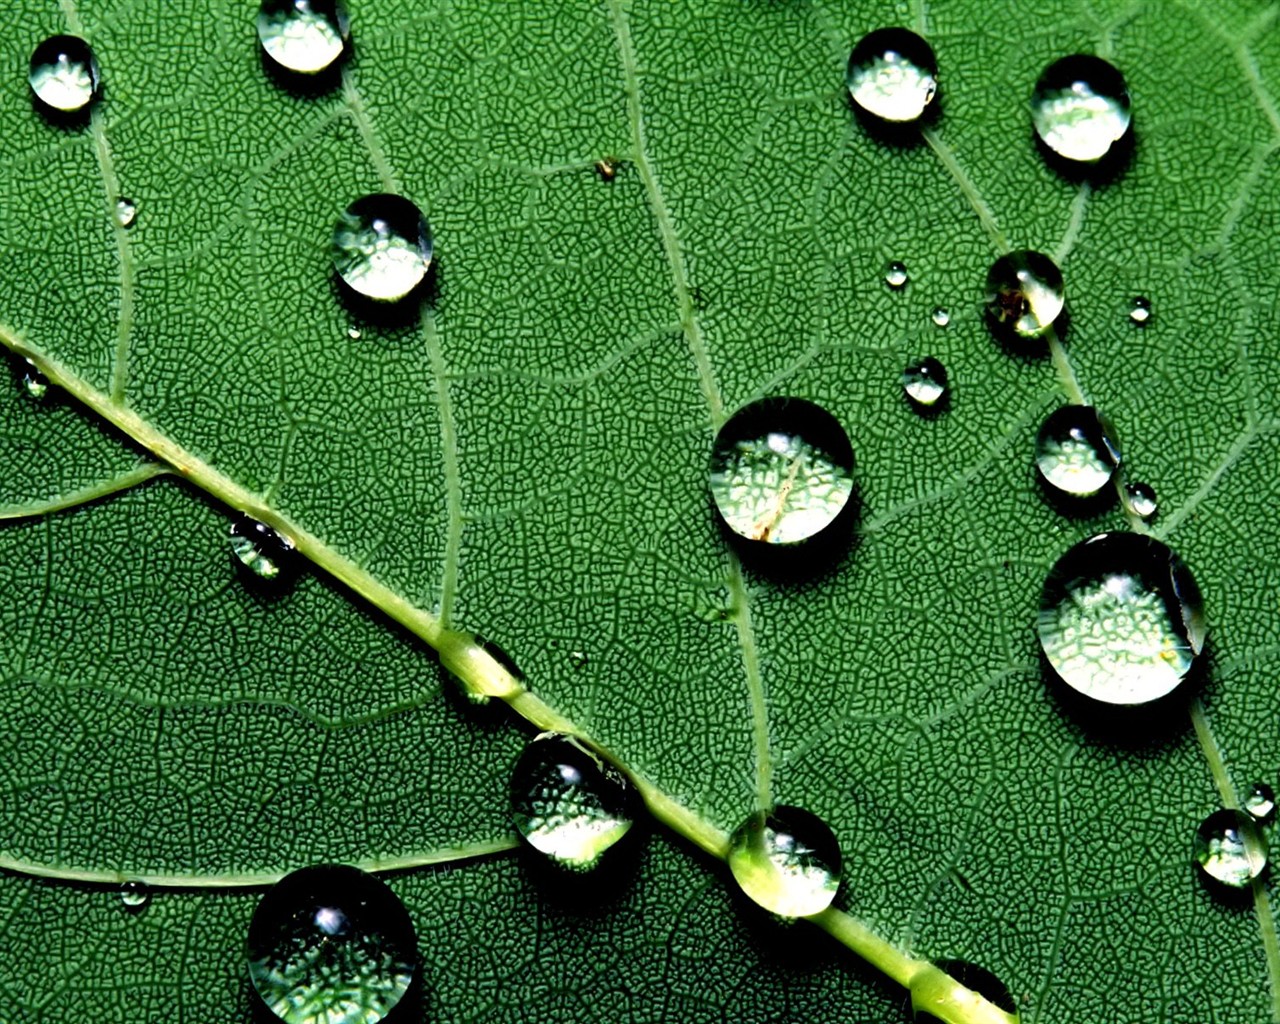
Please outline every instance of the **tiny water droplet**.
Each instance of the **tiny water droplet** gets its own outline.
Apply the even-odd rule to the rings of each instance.
[[[1134,297],[1131,301],[1129,315],[1130,320],[1135,324],[1142,325],[1148,322],[1152,315],[1152,306],[1150,300],[1144,297]]]
[[[132,880],[121,884],[119,891],[121,902],[126,909],[132,912],[139,912],[149,905],[151,898],[151,889],[147,884],[140,881]]]
[[[887,286],[895,290],[900,290],[909,282],[908,268],[901,261],[892,261],[885,265],[884,279]]]
[[[1031,101],[1033,123],[1037,133],[1046,146],[1061,157],[1078,163],[1092,163],[1102,159],[1125,134],[1131,122],[1131,101],[1123,75],[1115,66],[1094,55],[1076,54],[1055,61],[1043,71],[1033,90]]]
[[[37,400],[43,399],[48,392],[50,385],[48,378],[29,360],[24,360],[23,373],[21,380],[21,385],[26,394],[31,398]]]
[[[295,550],[293,542],[265,524],[246,515],[240,515],[231,525],[229,531],[229,543],[233,556],[253,575],[264,580],[275,580],[290,568]]]
[[[362,331],[358,328],[354,326],[348,327],[347,334],[351,340],[360,340],[362,337]]]
[[[934,308],[931,314],[931,318],[934,324],[939,327],[946,327],[950,322],[950,313],[943,307],[939,306]]]
[[[1093,406],[1067,405],[1050,414],[1041,425],[1036,440],[1036,465],[1044,481],[1056,492],[1069,498],[1086,498],[1095,495],[1110,482],[1121,462],[1120,451],[1106,422]]]
[[[1268,784],[1261,782],[1256,782],[1250,788],[1243,801],[1244,810],[1257,821],[1267,824],[1273,820],[1276,812],[1276,799],[1274,791]]]
[[[934,407],[946,394],[948,382],[947,372],[944,365],[934,357],[926,358],[905,368],[901,376],[903,390],[908,398],[917,405],[924,408]]]
[[[346,285],[359,295],[377,302],[394,303],[408,296],[426,277],[433,255],[433,243],[429,226],[417,206],[402,196],[376,192],[358,199],[347,208],[335,226],[332,245],[332,254],[335,268]]]
[[[1039,338],[1048,333],[1064,308],[1065,293],[1062,273],[1052,259],[1043,253],[1029,250],[1017,250],[1000,257],[992,264],[987,277],[985,298],[989,321],[994,331],[1003,338]]]
[[[301,75],[317,75],[330,69],[345,53],[349,36],[349,18],[342,4],[329,0],[263,0],[257,18],[257,32],[264,54],[284,71]]]
[[[1209,880],[1234,889],[1244,888],[1267,867],[1268,843],[1252,817],[1240,811],[1225,809],[1214,812],[1204,819],[1195,833],[1193,844],[1194,861]]]
[[[114,216],[116,221],[121,227],[128,228],[132,226],[136,218],[137,212],[136,204],[131,200],[125,197],[118,197],[114,207]]]
[[[1158,503],[1156,493],[1150,485],[1142,482],[1128,482],[1125,486],[1125,497],[1131,512],[1144,521],[1149,521],[1155,517],[1158,511]]]
[[[1187,566],[1170,548],[1153,538],[1125,532],[1100,534],[1074,545],[1053,565],[1042,590],[1036,631],[1048,663],[1058,677],[1075,691],[1101,704],[1134,706],[1156,701],[1172,692],[1189,674],[1204,645],[1206,631],[1201,593]]]
[[[623,774],[574,737],[546,731],[529,742],[513,769],[510,786],[513,820],[518,833],[532,847],[564,867],[578,871],[589,871],[631,829],[638,810],[638,801],[631,783]]]
[[[923,115],[936,96],[938,67],[933,50],[921,36],[904,28],[883,28],[868,33],[853,47],[847,67],[846,85],[854,102],[864,111],[884,121],[895,123],[914,122]]]
[[[740,538],[775,545],[796,544],[813,538],[833,523],[848,505],[853,491],[853,453],[846,433],[832,415],[813,403],[797,398],[767,398],[752,403],[739,410],[722,426],[714,442],[710,467],[710,490],[720,516],[728,528]]]
[[[578,670],[585,668],[589,662],[589,658],[586,652],[579,650],[572,650],[569,655],[572,666]]]
[[[619,168],[619,161],[614,157],[605,157],[596,161],[594,165],[594,169],[601,180],[607,182],[611,182],[616,178]]]
[[[322,865],[297,870],[274,885],[259,902],[250,923],[247,947],[249,977],[256,992],[271,1014],[287,1024],[375,1024],[394,1010],[410,987],[418,966],[417,940],[411,919],[401,901],[382,881],[356,868],[339,865]]]
[[[46,110],[63,114],[74,114],[84,111],[97,96],[101,85],[99,67],[93,51],[83,39],[69,35],[57,35],[46,39],[37,46],[30,59],[29,83],[34,96]]]
[[[932,964],[949,978],[978,994],[1010,1016],[1015,1022],[1020,1019],[1017,1005],[1009,989],[994,973],[972,962],[955,959],[939,959]],[[910,988],[914,1014],[914,1024],[930,1024],[942,1020],[929,1011],[952,1004],[952,991],[946,979],[929,972],[921,972]]]
[[[755,812],[731,834],[728,861],[732,875],[744,893],[757,904],[771,912],[785,918],[797,918],[819,913],[832,903],[840,884],[842,860],[838,841],[826,823],[805,809],[778,804],[770,813]]]

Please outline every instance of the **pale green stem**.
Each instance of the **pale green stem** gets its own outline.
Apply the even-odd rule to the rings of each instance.
[[[995,248],[1002,254],[1008,253],[1010,247],[990,208],[972,181],[959,163],[953,151],[932,126],[921,129],[921,135],[954,180],[960,191],[973,210]]]
[[[170,467],[157,463],[144,463],[134,469],[99,482],[44,501],[4,506],[0,506],[0,521],[38,517],[78,507],[129,490],[157,477],[170,474]]]

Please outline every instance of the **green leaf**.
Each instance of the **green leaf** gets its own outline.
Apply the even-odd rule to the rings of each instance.
[[[1029,1022],[1263,1021],[1274,1014],[1279,963],[1267,898],[1229,906],[1202,888],[1190,864],[1191,833],[1206,814],[1280,765],[1276,678],[1278,412],[1280,49],[1276,5],[943,1],[896,10],[864,3],[353,2],[354,55],[341,86],[316,97],[289,94],[261,70],[250,4],[17,2],[0,45],[0,337],[74,375],[76,394],[0,394],[0,507],[29,513],[0,527],[0,855],[9,866],[95,879],[150,876],[188,883],[129,915],[108,886],[0,875],[0,1020],[247,1021],[251,1002],[240,954],[256,892],[203,887],[322,861],[395,861],[507,839],[506,776],[525,734],[452,698],[430,646],[444,625],[483,632],[515,657],[536,694],[711,829],[730,830],[756,805],[763,734],[773,798],[818,812],[842,840],[848,913],[915,957],[975,960],[1007,982]],[[520,857],[463,860],[394,877],[420,931],[430,1020],[896,1020],[905,995],[807,925],[778,931],[736,897],[723,869],[659,827],[633,868],[584,893],[551,891]],[[1062,256],[1072,318],[1065,348],[1079,387],[1117,423],[1130,473],[1160,493],[1156,531],[1185,557],[1205,593],[1212,639],[1202,721],[1155,742],[1111,743],[1064,713],[1044,687],[1032,625],[1045,571],[1078,538],[1127,525],[1119,512],[1065,519],[1038,492],[1029,453],[1039,419],[1064,400],[1064,365],[1005,353],[981,323],[981,283],[995,252],[974,207],[986,209],[1009,242]],[[857,541],[831,570],[798,584],[739,567],[716,529],[706,493],[706,455],[722,417],[754,397],[785,392],[824,404],[850,429],[861,509]],[[437,240],[438,293],[421,322],[395,329],[355,323],[332,289],[327,242],[336,216],[356,196],[392,186],[424,207]],[[1119,181],[1084,189],[1047,168],[1032,143],[1025,97],[1044,64],[1077,50],[1107,54],[1129,77],[1138,147]],[[865,30],[892,22],[923,26],[940,59],[943,111],[931,145],[886,146],[855,123],[841,82],[848,49]],[[80,30],[98,52],[106,88],[91,127],[61,129],[33,112],[24,77],[30,51],[46,34]],[[299,530],[319,567],[276,596],[246,588],[230,567],[220,497]],[[943,359],[954,386],[949,412],[924,421],[903,403],[897,373],[924,353]],[[133,480],[155,437],[188,452],[215,498],[173,476]],[[905,260],[912,281],[898,294],[880,280],[886,260]],[[117,191],[138,203],[133,228],[112,227]],[[1142,329],[1126,317],[1137,293],[1155,309]]]

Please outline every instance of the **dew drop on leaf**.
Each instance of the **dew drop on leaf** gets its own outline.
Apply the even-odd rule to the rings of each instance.
[[[1114,144],[1126,134],[1131,120],[1131,101],[1123,75],[1115,66],[1097,56],[1078,54],[1057,60],[1045,69],[1036,83],[1031,98],[1032,118],[1036,133],[1048,148],[1065,159],[1079,163],[1093,163],[1106,156]]]
[[[1131,533],[1104,533],[1074,545],[1054,564],[1043,587],[1037,621],[1037,634],[1046,659],[1057,677],[1076,692],[1100,704],[1134,706],[1156,701],[1174,691],[1189,674],[1204,645],[1206,631],[1200,591],[1188,568],[1170,548],[1153,538]]]
[[[359,198],[347,208],[336,224],[332,244],[334,266],[345,285],[362,297],[376,302],[393,303],[403,299],[422,283],[428,272],[434,252],[430,228],[418,207],[409,200],[394,194],[376,193]]]
[[[741,889],[751,900],[765,909],[784,918],[797,918],[819,913],[831,904],[840,885],[842,860],[838,841],[826,823],[805,809],[778,804],[771,812],[755,812],[731,834],[728,861],[731,873]]]
[[[1268,824],[1274,819],[1276,810],[1276,799],[1274,791],[1268,784],[1261,782],[1255,782],[1244,797],[1243,804],[1244,810],[1256,820],[1264,824]]]
[[[342,4],[330,0],[263,0],[257,18],[257,32],[264,54],[283,71],[300,75],[318,75],[330,69],[345,54],[349,33],[349,18]]]
[[[350,326],[347,330],[347,335],[350,340],[360,340],[362,337],[362,331],[358,327]]]
[[[950,322],[950,315],[947,309],[941,306],[936,306],[931,313],[931,319],[934,324],[939,327],[946,327]]]
[[[846,74],[846,85],[855,104],[865,112],[885,122],[902,123],[917,121],[931,104],[937,91],[937,63],[933,50],[922,37],[904,28],[884,28],[873,31],[862,38],[851,51]]]
[[[1053,491],[1068,498],[1086,498],[1095,495],[1111,481],[1121,461],[1120,451],[1106,422],[1093,406],[1067,405],[1056,410],[1045,419],[1038,432],[1036,440],[1036,466],[1043,480]]]
[[[639,807],[634,788],[622,773],[574,737],[550,732],[540,734],[525,747],[513,770],[510,786],[513,820],[518,833],[533,848],[567,869],[586,872],[597,865],[604,853],[624,837],[633,825]]]
[[[1158,502],[1155,490],[1148,484],[1141,482],[1133,481],[1125,484],[1125,499],[1131,512],[1144,521],[1151,521],[1158,512]]]
[[[43,399],[48,392],[50,385],[48,378],[29,360],[24,360],[22,371],[21,386],[24,392],[31,398],[37,400]]]
[[[947,371],[942,363],[934,357],[927,357],[908,366],[902,371],[901,382],[905,395],[914,405],[926,409],[934,407],[946,395],[948,383]]]
[[[410,917],[398,897],[382,882],[357,868],[338,865],[320,865],[295,871],[270,888],[258,905],[250,923],[247,948],[249,977],[257,994],[270,1012],[287,1024],[374,1024],[387,1016],[406,994],[418,968],[417,940]]]
[[[1144,297],[1136,296],[1130,301],[1129,318],[1134,324],[1143,325],[1149,321],[1152,315],[1152,306],[1150,300]]]
[[[131,199],[122,196],[117,198],[114,205],[113,214],[117,224],[125,229],[132,226],[136,218],[137,212],[136,204]]]
[[[1008,988],[994,973],[972,962],[955,959],[939,959],[933,964],[946,975],[1010,1015],[1015,1021],[1019,1020],[1018,1006]],[[912,986],[913,1024],[941,1024],[941,1018],[929,1011],[932,1007],[930,996],[935,994],[944,1002],[947,994],[937,991],[940,987],[929,982],[935,979],[924,978],[924,984]]]
[[[853,454],[847,435],[833,415],[813,403],[797,398],[766,398],[743,407],[722,426],[714,442],[710,467],[710,491],[723,523],[738,537],[764,544],[785,545],[809,541],[833,524],[849,504],[853,489]]]
[[[92,50],[82,38],[69,35],[56,35],[45,40],[36,47],[30,59],[29,82],[32,93],[46,111],[63,114],[73,114],[85,111],[98,94],[101,86],[99,66]]]
[[[1266,840],[1253,818],[1241,811],[1225,809],[1214,812],[1206,817],[1196,831],[1193,843],[1194,861],[1209,880],[1233,889],[1245,888],[1267,867],[1268,847]]]
[[[1064,283],[1061,271],[1050,257],[1042,253],[1029,250],[1017,250],[1001,256],[992,264],[987,277],[985,298],[988,318],[993,330],[1002,340],[1039,338],[1048,333],[1063,310],[1065,298]]]
[[[151,890],[147,884],[141,881],[131,880],[120,884],[119,893],[122,905],[131,912],[139,913],[149,905],[151,898]]]
[[[908,268],[900,261],[892,261],[885,265],[884,274],[884,280],[887,286],[895,290],[900,290],[909,282]]]
[[[229,530],[229,543],[232,554],[253,576],[266,580],[276,580],[289,569],[295,550],[293,542],[265,524],[246,515],[240,515],[232,524]]]
[[[527,690],[526,677],[515,661],[501,646],[478,633],[455,632],[440,648],[442,663],[469,702],[478,705],[487,705],[493,697],[509,698]]]

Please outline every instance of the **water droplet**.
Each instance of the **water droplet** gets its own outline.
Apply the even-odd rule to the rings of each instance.
[[[131,200],[125,197],[118,197],[114,207],[114,216],[117,223],[124,228],[128,228],[132,226],[136,218],[137,210],[136,204]]]
[[[275,580],[291,566],[295,549],[293,542],[265,524],[246,515],[241,515],[232,524],[229,531],[229,542],[233,556],[253,575],[264,580]]]
[[[936,95],[938,67],[933,50],[922,37],[904,28],[886,28],[873,31],[862,38],[852,50],[847,67],[846,84],[852,98],[859,108],[884,121],[895,123],[914,122],[922,116]]]
[[[928,408],[934,407],[946,394],[948,381],[946,369],[940,361],[932,357],[928,357],[907,367],[902,372],[902,385],[905,393],[912,402],[921,407]]]
[[[768,398],[746,405],[723,425],[714,441],[710,469],[710,489],[719,514],[731,532],[747,540],[778,545],[796,544],[811,539],[833,524],[848,505],[853,491],[853,454],[846,432],[829,412],[810,402],[794,398]]]
[[[934,324],[939,327],[946,327],[950,322],[950,313],[943,307],[939,306],[934,308],[931,314],[931,318]]]
[[[1061,271],[1050,257],[1039,252],[1028,250],[1017,250],[1002,256],[994,262],[988,273],[985,299],[989,320],[995,333],[1005,338],[1038,338],[1047,334],[1064,308],[1064,283]]]
[[[1044,481],[1059,494],[1072,498],[1086,498],[1095,495],[1110,482],[1121,461],[1120,451],[1106,422],[1093,406],[1068,405],[1058,409],[1047,417],[1039,429],[1036,441],[1036,465]]]
[[[500,646],[478,633],[452,632],[441,639],[438,649],[442,664],[472,703],[480,705],[488,704],[493,697],[507,699],[527,690],[525,675],[508,653]]]
[[[250,923],[247,948],[249,975],[255,990],[269,1011],[286,1024],[372,1024],[383,1019],[397,1006],[409,988],[418,967],[417,940],[410,917],[398,897],[380,880],[356,868],[338,865],[320,865],[295,871],[270,888],[258,905]]]
[[[1150,485],[1140,482],[1130,482],[1125,484],[1125,497],[1130,511],[1144,521],[1149,521],[1155,517],[1158,511],[1158,503],[1156,493]]]
[[[56,35],[45,40],[36,47],[30,59],[29,83],[34,96],[46,110],[63,114],[75,114],[86,110],[97,95],[101,86],[99,66],[93,51],[83,39],[68,35]]]
[[[1224,809],[1210,814],[1199,826],[1194,836],[1193,853],[1195,862],[1209,879],[1233,889],[1243,888],[1262,873],[1267,864],[1268,844],[1254,820],[1244,812]]]
[[[594,169],[601,180],[607,182],[611,182],[616,178],[619,168],[619,161],[614,157],[605,157],[596,161],[594,165]]]
[[[908,271],[904,263],[897,261],[892,261],[885,265],[884,276],[885,283],[892,289],[898,290],[904,287],[909,281]]]
[[[586,667],[589,661],[589,658],[586,652],[579,650],[572,650],[569,655],[572,666],[578,671]]]
[[[730,836],[729,865],[734,878],[747,896],[765,909],[782,917],[795,918],[819,913],[831,904],[840,885],[842,857],[837,840],[826,823],[810,812],[796,807],[778,805],[769,813],[755,812]]]
[[[24,360],[23,373],[21,380],[21,386],[29,397],[36,400],[42,400],[46,395],[50,386],[48,378],[29,360]]]
[[[396,302],[408,296],[426,277],[433,256],[433,246],[430,228],[416,205],[400,195],[377,193],[362,197],[351,204],[335,225],[332,252],[335,268],[346,285],[361,296],[379,302]]]
[[[639,805],[632,785],[617,769],[573,737],[555,733],[542,733],[527,745],[513,769],[510,788],[513,819],[517,830],[529,845],[566,868],[581,871],[590,870],[632,827]]]
[[[955,959],[939,959],[932,964],[947,977],[942,977],[932,972],[922,972],[913,980],[910,988],[914,1013],[914,1024],[930,1024],[941,1019],[929,1011],[953,1004],[953,989],[948,980],[953,979],[1007,1013],[1015,1020],[1019,1020],[1018,1008],[1007,986],[992,972],[974,963]]]
[[[136,913],[144,909],[149,905],[151,898],[151,891],[149,885],[140,881],[133,880],[122,883],[119,889],[120,898],[123,905],[127,910]]]
[[[332,0],[263,0],[257,18],[257,32],[263,51],[268,58],[286,72],[303,75],[317,75],[330,69],[345,53],[349,32],[349,20],[343,5]]]
[[[1049,665],[1066,685],[1088,698],[1104,704],[1133,706],[1149,703],[1170,694],[1187,676],[1205,643],[1202,594],[1187,567],[1171,549],[1153,538],[1131,533],[1104,533],[1074,545],[1056,562],[1047,577],[1040,600],[1036,632]]]
[[[1139,296],[1132,299],[1130,306],[1129,317],[1132,322],[1139,325],[1145,324],[1152,317],[1152,308],[1150,300],[1144,297]]]
[[[360,340],[362,337],[362,331],[358,328],[354,326],[348,327],[347,334],[351,340]]]
[[[1267,783],[1257,782],[1251,786],[1243,801],[1244,810],[1256,820],[1265,824],[1269,823],[1273,820],[1276,810],[1276,799],[1274,791]]]
[[[1097,56],[1077,54],[1053,62],[1043,71],[1033,90],[1031,101],[1033,123],[1039,137],[1049,149],[1065,159],[1082,163],[1093,163],[1106,156],[1114,144],[1126,134],[1131,120],[1131,101],[1123,75],[1115,66]]]

